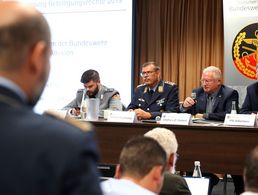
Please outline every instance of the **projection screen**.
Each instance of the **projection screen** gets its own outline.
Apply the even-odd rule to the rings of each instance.
[[[40,100],[36,106],[35,111],[40,113],[48,109],[60,109],[70,102],[75,97],[77,89],[83,88],[80,78],[83,72],[88,69],[94,69],[98,71],[101,79],[101,83],[109,87],[117,89],[120,93],[122,101],[126,107],[129,103],[131,98],[132,76],[132,42],[133,34],[132,30],[133,22],[133,0],[21,0],[21,1],[32,4],[42,12],[48,21],[51,29],[52,37],[52,46],[53,54],[51,58],[51,70],[48,82]]]

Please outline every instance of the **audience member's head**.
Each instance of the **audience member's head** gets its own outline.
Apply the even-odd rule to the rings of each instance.
[[[100,78],[99,74],[96,70],[90,69],[89,69],[82,74],[81,79],[81,83],[83,83],[85,89],[86,89],[88,97],[96,97],[94,96],[98,93],[100,86]]]
[[[50,42],[51,44],[50,30],[47,22],[40,12],[37,11],[34,7],[13,1],[0,1],[0,75],[17,84],[24,92],[28,98],[28,102],[32,105],[35,105],[41,94],[48,79],[50,68],[50,63],[49,61],[51,53],[51,49]]]
[[[245,191],[252,192],[258,192],[258,146],[256,146],[248,155],[245,162],[244,173]]]
[[[173,174],[175,171],[175,166],[177,155],[178,143],[175,135],[171,130],[164,128],[160,128],[158,127],[145,133],[145,136],[150,137],[156,140],[163,148],[166,152],[167,158],[167,169],[171,171]]]
[[[128,179],[153,192],[157,193],[159,192],[163,182],[163,175],[166,164],[166,153],[162,147],[153,139],[148,137],[140,136],[141,137],[136,137],[129,140],[124,146],[121,152],[119,161],[119,165],[116,176],[119,178],[123,178]]]

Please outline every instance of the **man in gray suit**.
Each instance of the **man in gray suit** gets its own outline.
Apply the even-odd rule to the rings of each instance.
[[[84,87],[84,89],[79,89],[77,92],[75,99],[72,100],[69,104],[64,107],[64,109],[69,109],[69,113],[76,116],[80,114],[80,109],[83,96],[87,98],[99,98],[100,102],[99,107],[100,112],[99,116],[103,116],[103,110],[107,109],[112,110],[122,110],[123,106],[120,100],[120,96],[118,91],[112,88],[109,88],[101,84],[100,79],[99,73],[95,70],[89,69],[82,74],[81,79],[81,83],[83,83]]]

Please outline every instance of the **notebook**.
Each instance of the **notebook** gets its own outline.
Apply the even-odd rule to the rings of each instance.
[[[193,195],[208,195],[209,183],[209,178],[203,178],[205,177],[200,178],[186,177],[184,177],[192,194]]]

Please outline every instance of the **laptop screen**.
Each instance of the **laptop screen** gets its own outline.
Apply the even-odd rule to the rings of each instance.
[[[205,177],[200,178],[186,177],[184,177],[192,194],[193,195],[208,195],[209,183],[209,178],[203,178]]]

